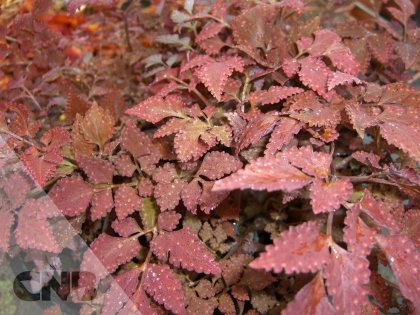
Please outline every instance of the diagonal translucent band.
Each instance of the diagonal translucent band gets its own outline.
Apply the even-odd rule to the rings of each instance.
[[[21,160],[8,145],[6,138],[0,136],[0,299],[0,308],[11,314],[61,314],[91,313],[95,311],[99,314],[140,314],[130,297],[121,287],[119,282],[111,274],[102,261],[89,247],[80,235],[81,228],[85,218],[81,216],[69,219],[64,216],[45,192],[30,176]],[[127,272],[124,274],[137,284],[141,269],[134,269],[131,273]],[[96,289],[92,292],[89,287],[79,287],[82,279],[89,279],[88,283]],[[86,299],[87,291],[95,293],[93,299]],[[89,263],[80,264],[87,256]],[[135,293],[134,298],[141,298]],[[103,306],[107,305],[106,311]]]

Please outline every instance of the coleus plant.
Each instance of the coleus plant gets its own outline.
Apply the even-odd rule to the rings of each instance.
[[[0,249],[4,259],[12,259],[20,252],[41,271],[59,259],[71,259],[65,253],[70,249],[82,273],[71,286],[62,283],[60,297],[75,301],[94,299],[80,308],[82,314],[199,314],[372,314],[387,313],[414,314],[420,311],[420,275],[419,176],[416,163],[420,160],[419,92],[414,86],[419,76],[419,31],[412,19],[416,7],[408,0],[359,2],[283,0],[277,1],[163,1],[147,5],[132,1],[71,1],[67,7],[53,6],[46,0],[26,1],[22,9],[0,14],[0,88],[1,176]],[[45,310],[45,314],[61,312],[58,306]]]

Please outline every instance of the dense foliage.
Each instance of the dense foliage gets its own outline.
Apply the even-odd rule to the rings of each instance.
[[[420,179],[416,164],[420,159],[420,91],[411,86],[419,77],[420,32],[412,18],[416,7],[408,0],[381,1],[269,0],[257,1],[225,0],[146,1],[74,0],[67,4],[38,0],[19,3],[7,1],[0,8],[0,111],[1,155],[0,252],[5,261],[22,254],[40,270],[70,257],[85,271],[72,285],[62,284],[61,297],[73,301],[93,299],[93,303],[81,303],[80,314],[248,314],[414,314],[420,311],[420,216],[419,203]],[[60,312],[58,305],[45,314]],[[84,241],[90,248],[83,253]]]

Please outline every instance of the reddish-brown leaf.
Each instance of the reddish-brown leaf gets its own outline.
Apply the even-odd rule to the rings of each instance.
[[[146,135],[140,131],[140,130],[133,121],[128,121],[125,125],[121,132],[120,141],[121,139],[121,147],[125,150],[132,154],[134,158],[138,159],[138,158],[150,154],[150,146],[146,144],[150,142]],[[140,142],[144,145],[139,145]]]
[[[14,223],[15,219],[13,213],[3,209],[1,209],[0,212],[0,250],[1,250],[6,253],[8,252],[10,240],[11,228]]]
[[[213,190],[218,191],[223,190],[246,189],[274,191],[277,190],[283,190],[289,192],[303,187],[309,183],[311,178],[306,175],[290,164],[282,157],[278,156],[279,157],[270,157],[260,158],[250,163],[243,169],[223,179],[216,181]]]
[[[35,147],[31,147],[22,154],[19,157],[27,171],[34,181],[40,186],[44,186],[47,182],[53,175],[59,162],[57,164],[57,155],[58,151],[55,150],[43,156]],[[60,157],[62,156],[58,155]]]
[[[294,59],[290,59],[288,58],[284,60],[282,64],[282,68],[285,73],[288,77],[291,77],[299,71],[300,65],[298,61]]]
[[[347,115],[348,115],[353,126],[356,131],[361,138],[364,138],[366,128],[374,126],[378,124],[379,122],[376,117],[372,116],[368,111],[361,107],[359,103],[355,102],[348,102],[345,107]]]
[[[299,132],[302,128],[303,124],[294,119],[289,118],[285,117],[281,118],[277,125],[274,129],[271,135],[269,142],[266,147],[264,154],[267,155],[273,155],[276,151],[280,151],[284,145],[286,145],[292,140],[293,136]]]
[[[417,161],[420,161],[420,147],[418,144],[418,140],[420,137],[420,127],[418,123],[418,119],[420,116],[420,111],[418,106],[408,106],[409,99],[407,101],[405,96],[400,104],[404,106],[386,106],[383,112],[377,117],[382,122],[380,125],[381,136],[385,138],[387,142],[401,149]],[[403,90],[402,95],[391,95],[394,99],[389,100],[390,103],[394,102],[399,103],[394,97],[402,96],[405,94]],[[418,102],[420,98],[417,93],[417,98],[413,100]]]
[[[66,120],[67,120],[71,122],[75,119],[77,114],[83,115],[87,112],[91,105],[88,101],[87,101],[80,95],[76,94],[76,92],[72,90],[71,90],[68,95],[67,97],[64,115],[65,115]]]
[[[375,222],[377,224],[382,227],[386,228],[391,231],[397,233],[401,231],[401,227],[394,219],[392,215],[389,210],[384,203],[376,200],[372,195],[369,190],[365,189],[363,198],[359,203],[360,209],[371,217]]]
[[[90,143],[96,144],[101,148],[103,148],[106,142],[111,139],[114,131],[114,120],[111,114],[107,110],[103,109],[94,103],[87,112],[80,125],[81,131],[85,139]]]
[[[340,111],[332,105],[326,105],[320,102],[315,94],[311,92],[307,92],[298,95],[293,98],[291,107],[289,108],[293,111],[290,117],[297,119],[301,121],[309,124],[310,126],[327,127],[333,128],[340,123],[341,118]]]
[[[330,303],[328,299],[323,281],[319,272],[314,278],[314,279],[304,286],[296,295],[293,301],[288,304],[286,309],[284,310],[282,314],[287,315],[303,314],[314,315],[332,315],[336,314],[336,313],[333,307]]]
[[[136,166],[132,161],[129,155],[127,154],[123,154],[119,156],[118,157],[114,162],[117,172],[122,176],[131,177],[136,169]]]
[[[46,151],[50,151],[54,149],[59,149],[64,146],[70,143],[71,137],[70,139],[70,134],[64,128],[60,127],[55,127],[45,132],[42,136],[40,140],[46,147],[47,145]]]
[[[103,190],[95,193],[92,198],[91,203],[91,210],[90,208],[92,222],[93,221],[95,221],[104,217],[113,209],[114,205],[114,203],[112,195],[112,190],[110,189],[106,189],[108,190]]]
[[[243,72],[243,63],[242,59],[236,56],[233,56],[222,59],[216,60],[205,64],[197,69],[195,73],[198,77],[204,84],[214,97],[219,101],[221,100],[221,95],[228,78],[231,76],[234,71]]]
[[[200,197],[202,193],[202,189],[198,180],[192,180],[191,182],[186,185],[183,189],[181,193],[182,200],[187,210],[194,214],[196,214],[198,205],[200,201]]]
[[[212,180],[220,179],[225,175],[229,174],[236,171],[242,167],[242,163],[235,157],[225,152],[214,151],[207,154],[204,158],[199,170],[198,169],[197,175],[202,175]]]
[[[405,235],[393,235],[387,236],[377,235],[376,239],[380,246],[387,256],[389,263],[393,271],[402,294],[413,303],[416,308],[420,310],[420,289],[419,282],[420,272],[419,268],[420,264],[420,254],[412,242]]]
[[[123,184],[116,190],[115,195],[115,209],[118,219],[121,220],[125,219],[129,215],[133,213],[136,210],[140,209],[141,205],[141,199],[138,195],[136,189],[126,184]]]
[[[31,190],[31,186],[27,176],[26,176],[20,172],[15,172],[8,178],[7,178],[6,182],[3,187],[3,190],[9,201],[11,208],[17,208],[22,205],[28,192]]]
[[[159,183],[155,186],[154,191],[154,195],[159,206],[161,211],[171,210],[175,208],[178,204],[181,198],[181,193],[186,184],[187,184],[185,180],[181,179],[176,179],[172,182],[166,183]]]
[[[320,59],[309,56],[301,60],[301,68],[299,72],[299,77],[303,84],[307,86],[319,94],[320,96],[325,97],[327,96],[327,82],[330,71],[331,72],[324,62]]]
[[[184,118],[185,116],[186,107],[184,103],[180,97],[171,95],[165,98],[165,99],[159,96],[150,97],[144,101],[131,108],[126,111],[127,114],[135,116],[139,118],[147,121],[151,123],[156,123],[167,117],[173,117]]]
[[[369,282],[370,273],[369,266],[369,261],[365,258],[353,253],[349,253],[337,245],[333,245],[331,249],[332,252],[330,260],[324,271],[324,275],[329,293],[333,298],[333,303],[335,310],[339,313],[344,313],[354,315],[360,314],[362,306],[368,301],[367,296],[369,292],[366,287]]]
[[[260,291],[264,289],[276,281],[276,278],[269,272],[261,269],[255,270],[257,269],[247,268],[244,271],[244,272],[240,281],[240,284],[244,285],[249,288],[253,290]]]
[[[272,131],[276,124],[279,118],[278,116],[272,113],[268,113],[264,114],[260,113],[255,115],[241,131],[239,138],[236,145],[235,151],[238,152],[259,141],[263,137]]]
[[[390,58],[391,58],[393,47],[393,42],[391,36],[384,32],[385,33],[379,33],[368,37],[367,43],[370,51],[375,58],[375,59],[384,64],[388,64]]]
[[[66,216],[76,216],[84,212],[87,208],[92,198],[94,192],[91,186],[83,181],[82,177],[78,176],[71,176],[59,180],[49,193],[50,198],[55,204],[60,211]]]
[[[420,248],[420,210],[418,209],[410,209],[404,213],[403,224],[403,229],[405,233],[412,241],[415,244],[416,248]]]
[[[134,218],[130,217],[129,217],[122,220],[115,220],[113,221],[111,226],[115,232],[117,232],[120,236],[124,237],[128,237],[133,234],[141,232],[141,229],[137,222]]]
[[[115,89],[112,89],[111,91],[106,94],[102,97],[101,98],[99,103],[101,107],[109,111],[113,117],[115,121],[118,121],[123,114],[126,109],[124,98],[119,90]]]
[[[304,1],[300,0],[281,0],[277,5],[277,6],[282,7],[287,7],[292,9],[298,13],[298,15],[302,15],[304,12]]]
[[[214,185],[214,181],[202,181],[202,186],[203,190],[202,194],[200,198],[200,207],[203,212],[207,214],[210,214],[210,212],[216,209],[216,208],[222,201],[226,199],[229,194],[229,191],[214,191],[213,189]]]
[[[293,95],[301,93],[305,90],[297,87],[271,86],[268,90],[263,90],[257,91],[250,93],[248,99],[254,106],[258,104],[263,105],[276,103]]]
[[[370,153],[362,151],[357,151],[352,154],[352,157],[358,161],[359,162],[372,167],[376,168],[381,169],[381,166],[379,164],[379,162],[381,158],[380,156],[373,153]]]
[[[158,219],[158,225],[159,229],[167,231],[173,231],[177,226],[182,216],[178,213],[174,211],[167,211],[159,214]]]
[[[328,178],[329,170],[332,158],[331,155],[326,153],[313,151],[312,146],[305,146],[299,148],[293,147],[283,152],[283,156],[293,165],[302,169],[306,173],[312,176],[323,178]]]
[[[151,295],[156,302],[163,304],[166,309],[178,315],[186,315],[184,293],[180,282],[173,271],[166,265],[161,264],[161,265],[154,264],[149,266],[146,272],[143,286],[146,292]]]
[[[326,56],[330,59],[334,66],[341,70],[345,72],[353,75],[357,75],[360,67],[358,63],[354,58],[349,48],[342,44],[340,36],[330,30],[325,29],[315,32],[315,38],[311,46],[307,50],[312,56],[316,56],[318,57],[322,55]]]
[[[209,22],[204,26],[196,37],[195,39],[197,43],[201,42],[208,39],[216,36],[224,27],[224,25],[220,23],[214,22]]]
[[[218,308],[222,313],[227,315],[231,315],[235,314],[235,305],[232,298],[229,294],[225,292],[220,295],[218,301],[219,303]]]
[[[55,253],[59,253],[60,249],[55,239],[54,234],[49,222],[47,220],[29,216],[24,212],[20,212],[18,216],[18,223],[16,229],[14,230],[14,234],[16,242],[21,249],[33,249]]]
[[[345,225],[343,239],[347,244],[349,252],[353,253],[362,257],[364,257],[368,255],[375,244],[375,231],[371,229],[359,218],[360,210],[359,206],[355,204],[351,209],[347,211],[345,220],[344,221]]]
[[[326,212],[331,212],[340,208],[341,204],[345,202],[353,191],[353,187],[349,180],[343,179],[333,182],[326,183],[318,179],[315,179],[312,184],[310,190],[310,194],[312,209],[315,214]]]
[[[347,73],[345,73],[337,71],[338,72],[330,72],[329,77],[328,75],[328,80],[327,84],[328,90],[332,90],[334,88],[339,85],[344,85],[353,83],[358,84],[362,83],[363,82],[356,77]]]
[[[121,265],[131,260],[138,255],[141,247],[136,237],[127,238],[119,237],[115,237],[102,233],[90,244],[90,248],[84,254],[81,266],[81,271],[91,272],[96,275],[97,281],[116,270]]]
[[[258,269],[264,269],[267,271],[273,270],[274,272],[279,273],[284,269],[286,273],[290,274],[294,272],[315,272],[321,268],[327,263],[329,256],[327,241],[327,237],[319,232],[318,223],[311,221],[295,227],[291,227],[288,231],[282,233],[279,238],[275,239],[272,245],[268,245],[265,251],[257,259],[250,263],[250,267]]]
[[[191,271],[202,272],[208,274],[220,274],[220,269],[213,256],[208,251],[205,246],[200,240],[197,235],[192,232],[188,227],[184,227],[183,229],[171,232],[161,232],[152,242],[152,249],[154,254],[162,261],[169,260],[170,263],[176,267],[180,268],[184,268]]]
[[[139,268],[135,268],[128,271],[113,278],[110,289],[105,293],[103,304],[101,311],[101,315],[112,315],[116,314],[123,308],[125,304],[128,306],[132,304],[131,299],[132,295],[134,294],[138,284],[141,271]]]
[[[114,173],[114,167],[110,161],[95,157],[90,157],[82,156],[78,159],[79,165],[85,174],[87,175],[90,182],[96,185],[99,184],[111,184]]]

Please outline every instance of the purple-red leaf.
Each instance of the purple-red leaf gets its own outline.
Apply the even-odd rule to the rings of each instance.
[[[133,188],[126,184],[122,184],[117,190],[115,194],[115,209],[118,219],[121,220],[125,219],[129,215],[133,213],[134,211],[139,209],[141,205],[141,199],[138,195],[136,189]]]
[[[199,170],[198,169],[197,175],[203,175],[209,179],[214,180],[221,178],[225,175],[229,174],[236,171],[242,167],[242,163],[235,157],[225,152],[214,151],[207,154],[204,158]]]
[[[260,104],[261,105],[272,104],[276,103],[293,95],[301,93],[305,90],[295,87],[272,86],[267,90],[256,91],[251,93],[247,99],[254,105]]]
[[[91,203],[91,210],[90,208],[92,222],[93,221],[95,221],[104,217],[113,209],[114,205],[114,201],[112,195],[112,190],[110,189],[106,189],[108,190],[103,190],[95,193],[92,198]]]
[[[376,117],[370,114],[368,111],[361,107],[359,103],[355,102],[348,102],[345,108],[347,115],[348,115],[353,126],[356,131],[361,138],[364,138],[365,134],[365,129],[374,126],[378,124],[379,122]]]
[[[270,157],[260,158],[250,163],[243,169],[223,179],[216,181],[213,190],[219,191],[224,190],[244,189],[263,190],[271,191],[282,190],[289,192],[303,187],[309,183],[311,178],[300,171],[287,162],[283,157],[278,156],[276,157]]]
[[[187,210],[196,215],[197,207],[199,205],[200,197],[202,193],[202,189],[198,180],[193,180],[184,187],[181,193],[182,200]]]
[[[353,188],[349,180],[343,179],[333,182],[326,183],[318,179],[315,179],[312,184],[310,190],[310,195],[312,208],[314,213],[317,214],[325,212],[330,212],[336,210],[340,207],[342,203],[346,201],[352,192]]]
[[[333,298],[333,304],[336,310],[339,314],[344,313],[354,315],[360,314],[362,306],[368,301],[367,296],[369,292],[366,287],[369,282],[370,273],[369,266],[369,261],[365,258],[353,253],[349,253],[337,245],[332,245],[331,252],[332,250],[330,261],[324,271],[324,275],[329,293]]]
[[[270,155],[274,154],[277,150],[280,151],[284,145],[287,145],[292,139],[294,135],[298,133],[301,129],[303,124],[294,119],[285,117],[279,120],[277,125],[274,129],[271,135],[269,142],[266,147],[264,154],[266,155]]]
[[[286,309],[281,314],[288,315],[302,314],[315,315],[335,315],[336,313],[333,307],[329,301],[326,292],[324,284],[319,272],[314,278],[314,279],[304,286],[296,295],[293,301],[288,304]]]
[[[396,278],[402,294],[414,304],[416,308],[420,309],[420,289],[419,282],[420,272],[419,268],[420,264],[420,254],[412,242],[405,235],[395,235],[387,236],[377,235],[376,238],[380,246],[385,253]]]
[[[349,251],[362,257],[364,257],[368,255],[375,244],[375,231],[371,229],[359,218],[360,210],[359,206],[355,204],[351,209],[347,211],[345,220],[344,221],[345,225],[343,239],[347,244]]]
[[[236,145],[235,151],[238,152],[257,142],[264,136],[271,132],[275,126],[276,122],[278,121],[279,117],[270,113],[264,114],[258,114],[251,119],[245,127],[241,130],[239,138]]]
[[[51,199],[62,213],[67,216],[76,216],[84,212],[87,208],[92,198],[93,192],[94,194],[93,188],[83,181],[82,177],[78,176],[71,176],[59,180],[49,193]]]
[[[166,309],[178,315],[186,315],[184,295],[182,285],[172,270],[166,265],[161,265],[153,264],[147,269],[143,285],[146,292],[151,295],[156,302],[163,304]]]
[[[55,239],[54,234],[49,222],[45,219],[39,219],[35,217],[28,216],[26,212],[20,212],[18,216],[18,224],[14,232],[15,237],[16,241],[20,248],[28,250],[29,249],[35,249],[49,252],[54,253],[58,253],[60,249]]]
[[[379,164],[381,158],[380,156],[373,153],[370,153],[362,151],[357,151],[352,154],[352,156],[353,158],[357,160],[357,161],[366,165],[371,166],[375,168],[381,169],[381,167]]]
[[[329,169],[332,159],[331,155],[326,153],[313,151],[312,146],[305,146],[299,148],[293,147],[283,152],[284,157],[293,165],[302,169],[306,173],[312,176],[323,178],[327,178],[329,173]]]
[[[130,297],[134,294],[139,281],[139,278],[141,271],[139,268],[135,268],[128,271],[113,278],[110,289],[106,292],[101,312],[101,315],[114,315],[118,313],[124,306],[127,302],[127,307],[131,302]]]
[[[9,248],[10,236],[11,232],[11,228],[15,220],[13,213],[3,209],[1,209],[0,212],[0,250],[7,253]]]
[[[184,227],[183,229],[171,232],[161,232],[152,242],[152,249],[154,254],[162,261],[169,260],[170,263],[176,267],[180,267],[191,271],[202,272],[208,274],[220,274],[220,268],[197,235],[190,231],[189,227]]]
[[[394,219],[392,215],[388,209],[383,202],[377,201],[372,195],[369,190],[365,189],[363,198],[359,203],[360,209],[371,217],[375,222],[377,224],[382,227],[386,228],[391,231],[397,233],[401,231],[401,227]]]
[[[284,269],[286,273],[290,274],[294,272],[315,272],[321,268],[327,263],[329,256],[327,241],[327,237],[319,232],[318,223],[311,221],[295,227],[291,227],[288,231],[282,233],[279,238],[275,239],[272,245],[268,245],[265,252],[260,255],[257,259],[250,263],[251,267],[257,269],[263,269],[267,271],[273,270],[274,272],[279,273]]]
[[[134,218],[130,217],[129,217],[122,220],[115,220],[113,221],[111,226],[115,232],[117,232],[120,236],[124,237],[128,237],[133,234],[141,232],[141,229],[137,222]]]
[[[158,225],[159,229],[169,231],[173,231],[179,223],[180,220],[182,216],[178,213],[174,211],[167,211],[159,214],[158,219]]]
[[[147,121],[151,123],[156,123],[167,117],[175,117],[184,118],[186,108],[184,103],[180,97],[174,96],[170,96],[165,99],[159,96],[153,96],[138,104],[132,108],[128,109],[126,113]]]
[[[110,161],[104,160],[100,158],[81,156],[78,160],[80,166],[84,172],[88,177],[89,181],[94,184],[112,183],[112,180],[114,172],[114,167]]]
[[[85,252],[81,266],[81,271],[94,272],[98,280],[115,271],[119,265],[123,264],[133,259],[140,252],[140,245],[136,237],[127,238],[119,237],[114,237],[103,233],[90,244],[90,248]]]
[[[198,77],[204,84],[214,97],[219,101],[221,100],[221,95],[228,78],[229,78],[235,70],[239,72],[243,71],[243,63],[242,59],[236,56],[233,56],[222,59],[216,61],[216,60],[206,63],[197,69],[195,73]]]
[[[316,92],[323,97],[327,97],[327,82],[329,75],[330,71],[326,64],[320,59],[309,56],[301,60],[301,68],[299,72],[299,77],[303,84],[307,86]]]
[[[327,84],[328,90],[332,90],[334,88],[339,85],[343,85],[352,83],[359,84],[363,81],[360,80],[354,76],[349,74],[337,71],[338,72],[330,72],[329,77],[328,75],[328,80]]]

